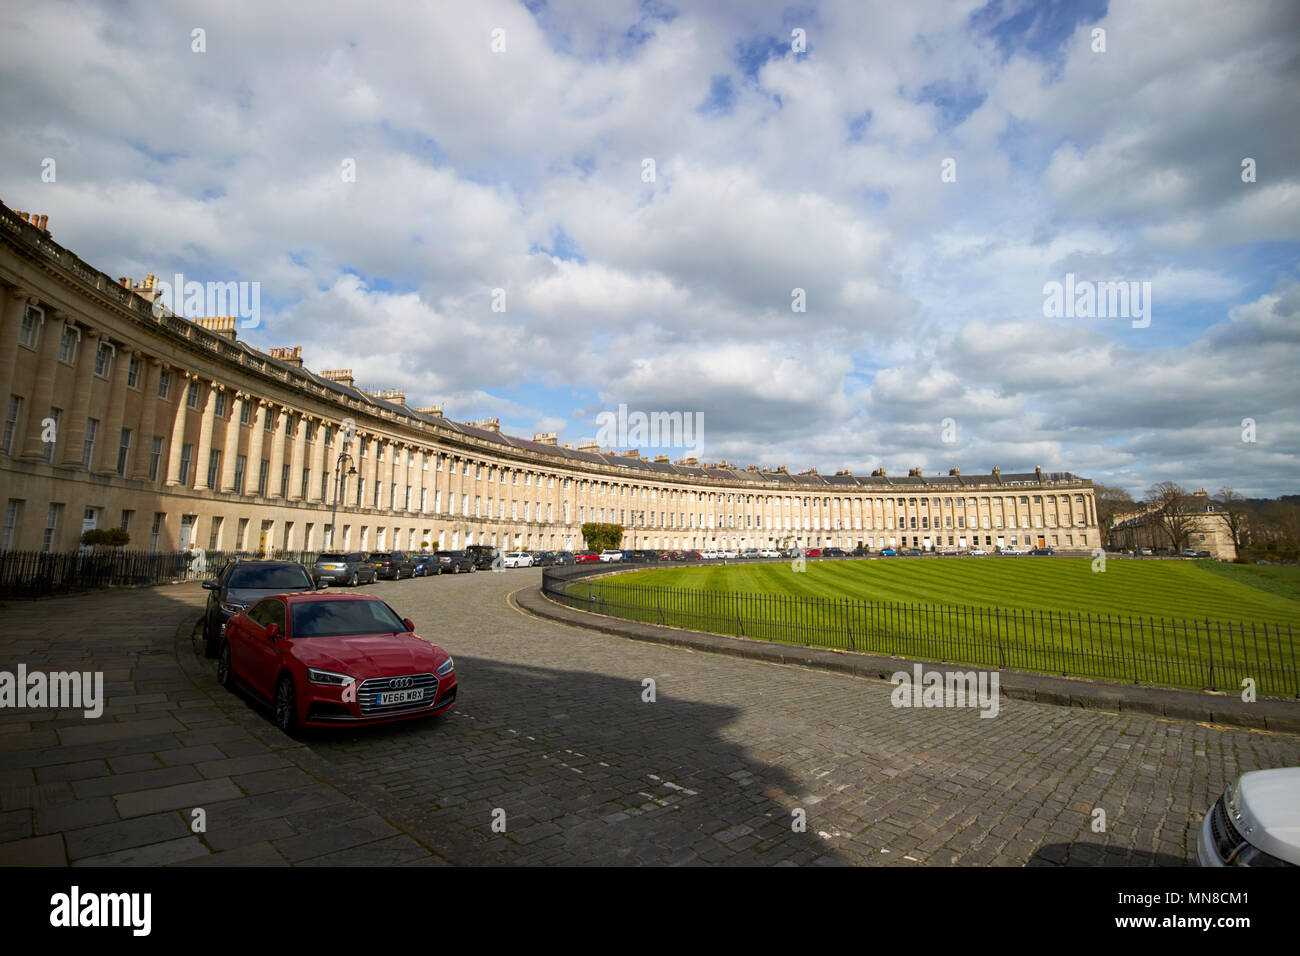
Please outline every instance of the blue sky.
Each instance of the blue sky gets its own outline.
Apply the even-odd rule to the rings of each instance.
[[[60,2],[28,11],[0,41],[0,200],[49,215],[54,237],[109,274],[261,282],[263,322],[243,335],[256,346],[302,345],[308,368],[352,367],[361,382],[404,387],[412,404],[439,404],[460,420],[492,416],[517,435],[554,431],[574,444],[595,437],[597,412],[618,407],[703,414],[706,459],[827,470],[1069,470],[1137,493],[1161,479],[1268,496],[1297,491],[1300,211],[1296,44],[1300,14],[1289,2],[1226,5],[1167,2],[664,3],[489,0],[456,10],[320,2],[308,22],[291,12],[199,3],[182,13],[134,4]],[[1139,330],[1124,317],[1047,318],[1042,288],[1070,274],[1083,281],[1151,283],[1152,323]],[[56,182],[40,179],[44,159],[57,160]],[[1257,421],[1255,443],[1240,440],[1245,418]],[[943,441],[943,420],[958,422],[958,441]],[[206,51],[192,51],[194,28],[206,29]],[[1240,163],[1250,157],[1257,176],[1244,183]]]

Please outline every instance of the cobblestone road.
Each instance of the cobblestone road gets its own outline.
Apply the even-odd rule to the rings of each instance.
[[[0,864],[553,864],[1182,864],[1192,861],[1198,817],[1232,777],[1245,770],[1300,764],[1300,737],[1003,700],[997,718],[981,718],[977,709],[895,709],[887,683],[619,639],[536,619],[511,606],[509,592],[539,582],[541,572],[528,570],[379,583],[368,587],[455,655],[461,686],[458,708],[448,717],[406,725],[314,733],[297,742],[280,735],[261,708],[216,686],[211,663],[199,657],[189,635],[206,593],[191,585],[11,604],[0,610],[0,669],[103,669],[110,705],[98,721],[76,712],[0,710]],[[1091,831],[1095,808],[1105,810],[1106,832]],[[195,807],[205,810],[206,831],[194,832]],[[655,702],[643,700],[646,678],[655,680]]]

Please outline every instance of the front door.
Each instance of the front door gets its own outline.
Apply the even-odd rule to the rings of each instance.
[[[179,542],[179,551],[189,551],[193,537],[193,531],[197,515],[182,515]]]
[[[97,528],[100,508],[87,507],[84,511],[83,516],[82,535]],[[88,545],[82,548],[83,553],[92,550]]]

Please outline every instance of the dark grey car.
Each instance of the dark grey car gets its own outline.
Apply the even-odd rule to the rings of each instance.
[[[364,583],[374,583],[377,577],[375,567],[364,552],[324,552],[317,559],[312,568],[312,575],[318,581],[327,581],[332,585],[343,585],[354,586]]]
[[[205,653],[206,657],[215,657],[226,620],[265,597],[277,594],[311,591],[326,587],[327,583],[316,583],[303,565],[297,562],[264,560],[244,561],[235,560],[225,566],[217,578],[205,580],[201,586],[210,592],[203,621]]]
[[[436,552],[442,574],[468,572],[473,572],[477,570],[475,559],[471,553],[461,550],[441,550]]]

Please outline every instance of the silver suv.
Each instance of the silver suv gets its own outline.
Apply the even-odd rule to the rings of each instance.
[[[1205,815],[1197,841],[1197,858],[1201,866],[1288,867],[1300,865],[1300,767],[1247,772],[1236,779]]]

